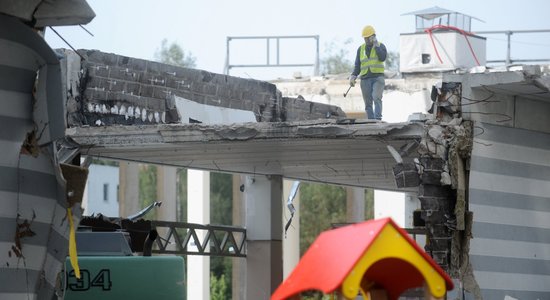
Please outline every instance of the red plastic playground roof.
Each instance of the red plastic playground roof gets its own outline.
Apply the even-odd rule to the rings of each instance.
[[[289,277],[284,281],[272,295],[271,300],[286,299],[305,291],[312,290],[318,290],[328,294],[333,292],[341,286],[342,282],[377,238],[382,230],[388,225],[393,226],[411,246],[415,248],[425,259],[444,279],[448,290],[453,289],[453,284],[449,276],[410,238],[408,234],[389,218],[384,218],[364,222],[326,231],[320,234],[304,255]],[[395,299],[406,289],[416,286],[422,286],[423,278],[411,265],[395,260],[385,260],[385,264],[374,266],[365,273],[370,279],[374,279],[378,282],[387,282],[391,277],[392,287],[385,286],[391,299]],[[400,272],[395,272],[397,267]]]

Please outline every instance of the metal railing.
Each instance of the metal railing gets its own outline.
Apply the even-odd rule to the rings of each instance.
[[[159,234],[152,252],[159,254],[198,255],[213,256],[236,257],[246,257],[246,229],[238,227],[219,225],[207,225],[179,222],[158,221],[153,220],[150,225],[156,229]]]
[[[550,33],[550,29],[541,29],[539,30],[515,30],[493,31],[479,31],[473,32],[477,35],[498,34],[505,34],[507,38],[507,51],[505,60],[487,60],[487,63],[504,63],[508,66],[515,63],[532,62],[550,62],[550,57],[538,59],[517,59],[511,60],[511,34],[528,33]]]
[[[314,77],[319,74],[319,35],[304,35],[302,36],[247,36],[227,37],[226,44],[226,59],[224,72],[227,76],[232,68],[243,67],[314,67]],[[230,64],[230,42],[233,40],[266,40],[266,64]],[[313,63],[285,64],[280,62],[280,40],[284,40],[287,39],[314,39],[316,48],[315,59]],[[276,58],[274,63],[271,62],[270,57],[270,43],[271,39],[275,41]]]

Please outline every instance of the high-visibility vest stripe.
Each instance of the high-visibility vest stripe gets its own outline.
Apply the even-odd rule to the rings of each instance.
[[[379,60],[374,46],[371,49],[369,57],[365,53],[366,43],[361,46],[360,52],[361,70],[359,76],[367,75],[369,69],[371,73],[384,73],[384,63]]]

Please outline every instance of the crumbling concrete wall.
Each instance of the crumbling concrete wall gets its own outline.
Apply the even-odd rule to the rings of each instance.
[[[173,99],[176,96],[202,104],[250,111],[254,112],[257,122],[270,122],[304,120],[327,118],[346,117],[340,107],[310,102],[297,98],[282,97],[281,92],[271,83],[250,79],[246,79],[194,69],[180,67],[93,50],[78,50],[80,57],[76,58],[77,53],[64,49],[64,65],[66,70],[68,85],[68,94],[67,117],[69,126],[123,124],[135,124],[180,123],[180,118]]]
[[[0,13],[0,48],[3,56],[0,65],[0,88],[2,108],[0,115],[0,178],[0,299],[52,299],[68,253],[70,229],[69,222],[78,224],[80,213],[80,203],[86,171],[78,167],[61,165],[58,154],[65,137],[65,125],[63,111],[61,72],[58,59],[52,50],[34,29],[15,18]],[[68,208],[72,209],[73,221],[69,219]]]
[[[434,120],[427,122],[426,134],[422,140],[419,149],[419,166],[420,180],[419,197],[421,204],[421,215],[426,224],[428,241],[426,249],[439,264],[455,278],[462,278],[460,270],[463,263],[464,236],[469,236],[468,228],[472,225],[468,221],[466,190],[466,170],[472,149],[472,122],[462,120],[462,87],[460,83],[449,82],[433,88],[431,96],[433,104],[429,112],[434,114]]]
[[[419,186],[418,198],[420,202],[420,209],[415,220],[415,226],[425,227],[427,240],[425,249],[443,269],[453,277],[468,285],[468,290],[475,290],[476,286],[467,257],[469,241],[471,234],[471,215],[467,210],[467,169],[472,149],[472,123],[461,118],[461,112],[462,87],[460,83],[450,82],[434,86],[432,90],[431,97],[433,104],[429,112],[433,114],[434,118],[425,122],[425,133],[417,149],[418,156],[413,163],[402,163],[393,168],[398,187],[406,187]]]

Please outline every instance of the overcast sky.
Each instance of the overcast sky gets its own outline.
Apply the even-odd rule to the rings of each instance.
[[[152,0],[148,1],[130,0],[87,0],[97,16],[85,27],[95,35],[93,37],[77,26],[55,28],[75,49],[93,49],[133,57],[152,60],[163,39],[180,44],[184,50],[196,57],[197,68],[223,74],[226,57],[226,36],[259,36],[318,35],[320,39],[320,55],[324,55],[328,44],[332,43],[346,50],[350,61],[354,59],[355,51],[362,41],[361,30],[367,24],[374,25],[379,40],[385,44],[389,51],[399,52],[399,34],[415,32],[414,16],[402,16],[402,14],[431,7],[437,6],[476,17],[485,22],[473,21],[472,31],[550,29],[550,1],[540,0],[511,1],[507,0],[467,0],[457,1],[391,0],[376,1],[358,0],[284,0],[272,1],[250,0]],[[550,33],[538,34],[517,34],[512,36],[512,58],[550,58]],[[265,64],[267,53],[265,41],[236,41],[231,43],[231,64]],[[280,41],[280,63],[313,63],[315,54],[315,43],[311,40]],[[289,78],[298,68],[236,68],[231,71],[231,75],[269,80],[279,77]],[[506,51],[505,35],[489,35],[487,42],[487,59],[504,59]],[[51,31],[47,31],[46,39],[53,48],[69,48],[66,44]],[[271,63],[275,62],[275,42],[271,41]],[[311,74],[312,68],[301,68],[303,75]]]

